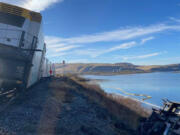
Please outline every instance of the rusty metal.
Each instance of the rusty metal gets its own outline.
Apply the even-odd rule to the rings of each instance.
[[[153,109],[153,111],[150,117],[142,121],[139,128],[139,134],[142,135],[180,135],[180,103],[174,102],[168,100],[164,100],[163,99],[164,103],[163,109],[157,110],[158,109]]]

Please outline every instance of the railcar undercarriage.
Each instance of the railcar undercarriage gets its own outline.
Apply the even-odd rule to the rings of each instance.
[[[164,100],[164,105],[163,109],[158,110],[154,109],[153,110],[152,115],[148,118],[142,121],[139,129],[140,135],[180,135],[180,103],[174,102],[168,100]]]

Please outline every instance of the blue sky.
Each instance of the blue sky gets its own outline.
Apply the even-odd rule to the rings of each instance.
[[[54,62],[61,62],[63,59],[70,63],[82,62],[85,63],[110,63],[129,62],[142,65],[163,64],[180,63],[180,0],[17,0],[12,2],[12,0],[1,0],[31,9],[42,13],[44,21],[44,28],[45,40],[47,44],[47,50],[48,48],[47,57]]]

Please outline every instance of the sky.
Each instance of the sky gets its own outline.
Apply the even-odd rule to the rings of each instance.
[[[180,0],[0,0],[1,2],[5,2],[17,5],[34,11],[41,12],[43,19],[43,24],[45,40],[47,45],[47,56],[51,61],[59,63],[64,60],[68,63],[116,63],[127,62],[139,65],[162,65],[167,64],[180,63]]]

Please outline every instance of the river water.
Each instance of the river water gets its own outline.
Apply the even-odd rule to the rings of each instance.
[[[86,75],[83,77],[91,79],[96,79],[98,84],[100,85],[102,89],[109,93],[113,93],[120,94],[126,96],[128,96],[126,94],[119,90],[117,89],[121,89],[127,93],[138,94],[144,94],[152,97],[152,98],[147,100],[146,102],[160,106],[162,105],[162,99],[166,98],[170,100],[180,102],[180,73],[168,72],[163,72],[159,73],[149,73],[139,74],[119,75],[108,76]],[[129,96],[137,99],[141,99],[143,97],[133,96]]]

